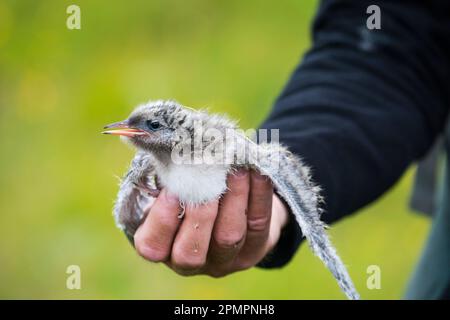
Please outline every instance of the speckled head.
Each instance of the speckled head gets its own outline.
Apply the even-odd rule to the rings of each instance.
[[[217,129],[222,131],[236,127],[235,122],[231,121],[225,116],[207,113],[206,111],[200,111],[185,107],[174,101],[169,101],[157,100],[138,106],[130,115],[126,120],[106,126],[105,129],[110,129],[102,133],[122,136],[138,148],[147,151],[153,152],[170,151],[176,145],[182,143],[194,143],[194,141],[202,141],[202,138],[196,140],[195,136],[204,132],[211,128]]]
[[[140,105],[131,113],[128,119],[105,126],[109,130],[102,132],[105,134],[118,135],[123,137],[137,147],[149,151],[153,151],[161,149],[165,149],[169,150],[173,144],[176,131],[184,126],[186,120],[190,113],[195,113],[195,111],[184,107],[174,101],[167,101],[159,100]]]

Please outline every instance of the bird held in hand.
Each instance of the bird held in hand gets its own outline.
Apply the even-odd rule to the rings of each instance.
[[[240,168],[254,169],[270,178],[278,195],[286,202],[300,227],[312,250],[324,263],[335,277],[344,293],[351,299],[360,298],[344,265],[332,245],[325,230],[325,225],[320,219],[320,188],[313,183],[307,166],[295,155],[278,143],[255,143],[238,130],[236,123],[225,116],[187,108],[173,101],[154,101],[137,107],[126,120],[106,126],[105,134],[119,135],[127,142],[135,146],[138,150],[127,174],[122,180],[114,209],[114,214],[117,224],[126,234],[130,240],[145,217],[144,210],[158,194],[161,188],[166,188],[169,192],[178,196],[181,206],[201,204],[220,198],[227,190],[226,179],[229,174]],[[184,215],[184,210],[180,214],[180,218]]]

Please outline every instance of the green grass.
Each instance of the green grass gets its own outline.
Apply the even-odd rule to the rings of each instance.
[[[217,280],[202,276],[187,278],[180,277],[161,265],[146,263],[133,252],[123,236],[113,225],[111,206],[117,190],[117,175],[122,175],[133,153],[118,141],[99,134],[103,125],[125,117],[135,104],[154,98],[174,98],[189,106],[207,106],[214,111],[227,112],[246,128],[257,126],[267,114],[274,100],[309,44],[309,28],[317,2],[292,0],[283,2],[243,1],[162,1],[76,1],[81,8],[82,30],[70,31],[65,26],[67,1],[10,1],[0,3],[0,298],[162,298],[220,299],[263,298],[272,299],[343,298],[331,276],[305,245],[285,269],[271,271],[254,269]],[[425,218],[411,213],[406,206],[411,180],[411,172],[381,200],[333,227],[330,234],[364,298],[400,298],[426,235],[429,223]],[[66,267],[72,264],[80,265],[82,272],[82,290],[66,290]],[[382,290],[366,290],[366,267],[372,264],[380,265],[382,272]]]

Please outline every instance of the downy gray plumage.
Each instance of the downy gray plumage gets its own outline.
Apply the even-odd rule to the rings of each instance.
[[[187,204],[196,205],[220,198],[227,191],[226,176],[241,167],[257,170],[270,178],[278,195],[286,202],[300,227],[312,250],[324,263],[336,279],[340,287],[349,299],[360,299],[356,290],[343,263],[333,247],[325,230],[325,225],[320,218],[320,188],[312,181],[309,168],[285,147],[277,143],[268,143],[256,144],[239,131],[235,122],[222,115],[215,115],[185,107],[173,101],[163,101],[159,100],[138,106],[131,114],[127,120],[107,126],[108,130],[103,133],[119,135],[138,149],[128,172],[122,180],[114,208],[114,214],[117,225],[131,239],[145,217],[144,210],[158,193],[158,189],[167,188],[169,192],[177,195],[182,206]],[[207,159],[198,163],[174,161],[174,150],[180,151],[184,159],[191,159],[196,151],[215,150],[212,154],[221,156],[230,161],[219,161]],[[232,134],[232,143],[225,139],[206,139],[205,134],[209,129],[224,136]]]

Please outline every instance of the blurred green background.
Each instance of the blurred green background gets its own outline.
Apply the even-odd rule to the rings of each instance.
[[[117,191],[117,178],[126,168],[134,152],[115,139],[100,134],[103,125],[124,118],[136,104],[155,98],[173,98],[189,106],[208,106],[211,110],[225,112],[238,119],[245,128],[257,126],[267,114],[274,100],[310,43],[309,27],[317,5],[316,1],[215,1],[207,0],[179,1],[172,0],[132,1],[10,1],[0,0],[0,298],[111,298],[166,299],[171,298],[210,299],[317,299],[344,298],[330,274],[304,245],[292,263],[280,270],[268,271],[254,269],[221,279],[212,279],[205,276],[182,278],[161,265],[151,264],[138,257],[114,225],[110,210]],[[332,238],[364,299],[400,299],[429,229],[428,219],[408,211],[407,202],[412,176],[410,172],[384,197],[358,214],[335,225],[331,230]],[[73,264],[80,265],[82,273],[82,290],[66,290],[66,267]],[[76,3],[81,9],[81,30],[66,29],[66,6]],[[382,272],[382,290],[368,290],[366,268],[371,264],[379,265]]]

